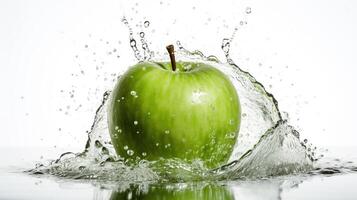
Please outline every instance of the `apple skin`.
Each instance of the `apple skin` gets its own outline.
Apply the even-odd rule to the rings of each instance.
[[[112,92],[108,110],[108,124],[112,143],[118,155],[128,160],[146,159],[150,161],[162,158],[178,158],[188,162],[199,159],[208,168],[216,168],[226,163],[234,147],[238,134],[241,118],[241,110],[238,96],[235,88],[226,75],[217,69],[207,64],[191,62],[177,62],[177,71],[172,71],[170,63],[141,62],[130,68],[119,80]]]

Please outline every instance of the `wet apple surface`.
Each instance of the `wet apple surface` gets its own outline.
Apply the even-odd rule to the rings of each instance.
[[[200,160],[209,168],[218,167],[227,161],[233,149],[238,133],[240,122],[240,106],[237,92],[233,85],[225,75],[217,69],[207,64],[190,62],[177,62],[175,71],[171,69],[170,63],[163,62],[159,63],[149,62],[142,62],[132,67],[120,78],[111,95],[111,101],[108,108],[108,120],[112,143],[120,156],[129,159],[134,159],[138,158],[150,160],[156,160],[162,158],[177,158],[187,161]]]

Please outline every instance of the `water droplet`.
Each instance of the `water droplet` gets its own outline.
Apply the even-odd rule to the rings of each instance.
[[[226,138],[230,138],[231,139],[235,138],[235,133],[233,132],[226,134]]]
[[[136,47],[136,40],[135,39],[131,39],[130,42],[130,46],[132,47]]]
[[[128,146],[124,146],[123,150],[124,148],[124,150],[128,150]]]
[[[86,48],[88,48],[88,45],[83,46]]]
[[[222,41],[221,49],[223,50],[227,59],[229,59],[230,42],[231,40],[227,38],[224,38]]]
[[[140,37],[143,38],[144,38],[145,34],[144,32],[140,32]]]
[[[134,121],[134,125],[138,125],[138,121]]]
[[[156,146],[159,146],[159,143],[156,143]]]
[[[230,121],[229,119],[229,124],[232,125],[234,124],[234,120],[232,118]]]
[[[130,94],[136,98],[138,97],[137,93],[135,92],[137,91],[131,91]]]
[[[115,126],[115,130],[118,130],[120,128],[117,126]]]
[[[149,27],[150,23],[149,21],[145,21],[144,23],[144,27],[147,28]]]
[[[145,157],[147,154],[146,152],[143,152],[142,155],[143,156]]]
[[[98,148],[102,147],[103,145],[99,142],[101,141],[96,140],[95,142],[95,146]]]
[[[127,154],[130,156],[133,156],[134,155],[134,151],[132,150],[127,150]]]
[[[141,133],[139,132],[141,131],[136,131],[137,134]]]
[[[169,134],[171,132],[169,130],[165,130],[165,134]]]
[[[251,7],[247,7],[245,12],[247,13],[245,14],[250,14],[251,12]]]
[[[118,129],[117,132],[120,133],[122,132],[122,129]]]
[[[304,139],[303,142],[306,143],[309,141],[306,139]]]

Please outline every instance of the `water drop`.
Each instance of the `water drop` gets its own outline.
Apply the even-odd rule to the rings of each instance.
[[[156,146],[159,146],[159,143],[156,143]]]
[[[124,150],[128,150],[128,146],[124,146]]]
[[[245,14],[250,14],[251,12],[251,7],[247,7],[245,12],[247,13]]]
[[[142,155],[143,156],[145,157],[147,154],[146,152],[143,152]]]
[[[138,125],[138,121],[134,121],[134,125]]]
[[[141,131],[136,131],[137,134],[141,133],[139,132]]]
[[[149,27],[150,23],[149,21],[145,21],[144,23],[144,27],[147,28]]]
[[[134,155],[134,151],[132,150],[127,150],[127,154],[130,156]]]
[[[165,130],[165,134],[169,134],[171,132],[169,130]]]
[[[233,139],[235,138],[235,133],[233,132],[226,134],[226,138]]]
[[[132,47],[136,47],[136,40],[135,39],[131,39],[130,42],[130,46]]]
[[[140,37],[143,38],[144,38],[145,34],[144,32],[140,32]]]
[[[122,132],[122,129],[118,129],[117,132],[120,133]]]
[[[120,128],[117,126],[115,126],[115,130],[118,130]]]
[[[99,142],[101,141],[96,140],[95,142],[95,146],[98,148],[101,148],[103,145]]]
[[[138,97],[137,93],[135,92],[137,91],[131,91],[130,94],[136,98]]]
[[[230,39],[226,38],[225,37],[222,41],[221,49],[223,50],[227,58],[228,56],[229,58],[230,43]]]

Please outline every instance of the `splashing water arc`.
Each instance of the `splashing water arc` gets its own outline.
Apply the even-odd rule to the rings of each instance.
[[[88,134],[88,139],[84,151],[80,153],[73,153],[69,152],[62,154],[60,158],[47,164],[40,164],[34,169],[29,171],[35,174],[50,174],[62,177],[77,179],[92,179],[110,181],[118,181],[130,183],[151,181],[156,182],[167,182],[201,180],[213,179],[214,180],[244,178],[255,178],[300,173],[305,173],[311,170],[314,158],[301,141],[297,131],[283,119],[278,107],[278,102],[273,95],[267,92],[262,84],[257,81],[251,74],[241,69],[229,56],[230,41],[224,39],[222,47],[227,58],[227,63],[220,62],[215,56],[205,56],[199,51],[190,51],[184,48],[178,40],[177,44],[178,48],[176,55],[178,61],[203,62],[213,66],[220,70],[229,77],[239,94],[242,108],[242,119],[240,133],[228,164],[212,171],[206,169],[198,162],[188,163],[175,159],[152,161],[141,160],[137,165],[129,165],[121,158],[116,155],[109,136],[107,121],[107,107],[110,91],[104,93],[102,101],[95,114],[94,121]],[[140,33],[140,38],[142,53],[140,51],[127,20],[124,17],[123,21],[129,30],[130,45],[138,61],[148,60],[167,61],[168,57],[162,58],[154,57],[154,53],[149,48],[144,33]],[[149,26],[149,22],[145,21],[145,27]]]

